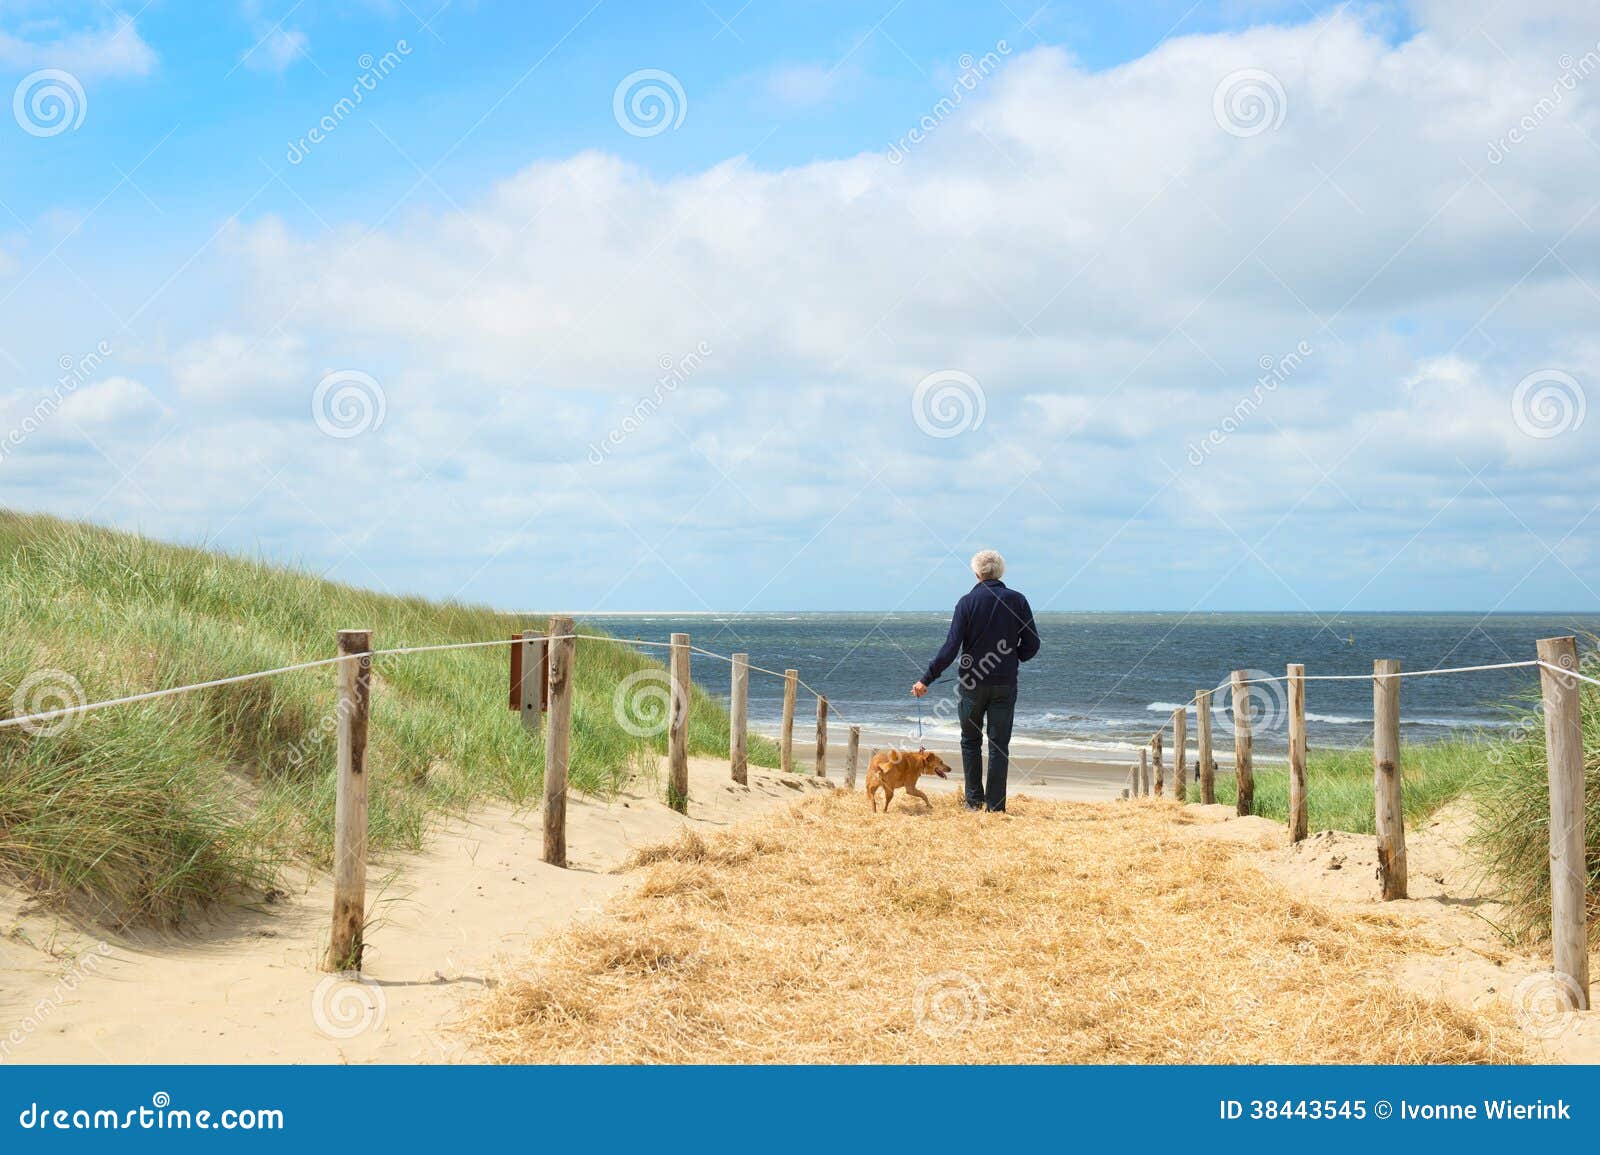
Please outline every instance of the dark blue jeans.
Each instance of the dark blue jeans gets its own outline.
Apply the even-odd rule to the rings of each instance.
[[[958,708],[966,802],[969,807],[985,807],[991,811],[1005,811],[1010,742],[1014,718],[1017,686],[1011,685],[982,685],[961,691]],[[983,769],[984,728],[987,732],[989,765],[986,785]]]

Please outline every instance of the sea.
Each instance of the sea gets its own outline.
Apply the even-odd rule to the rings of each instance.
[[[1014,735],[1018,741],[1059,750],[1064,757],[1117,760],[1140,745],[1198,690],[1216,687],[1236,668],[1281,678],[1288,662],[1304,663],[1308,675],[1367,675],[1353,681],[1307,682],[1307,741],[1317,748],[1359,748],[1371,742],[1373,659],[1398,659],[1406,671],[1531,660],[1538,638],[1577,633],[1582,647],[1600,632],[1600,614],[1260,613],[1053,613],[1036,615],[1043,646],[1036,658],[1022,667]],[[686,631],[693,645],[720,654],[748,652],[752,666],[778,671],[794,667],[806,683],[828,697],[841,723],[857,724],[874,737],[957,739],[954,676],[947,671],[919,704],[908,692],[944,639],[950,616],[931,612],[627,614],[580,617],[580,625],[655,644]],[[1401,695],[1402,741],[1425,743],[1459,735],[1501,732],[1526,718],[1538,670],[1521,668],[1405,678]],[[1251,696],[1254,748],[1266,757],[1286,752],[1286,696],[1282,683],[1262,683]],[[749,695],[751,728],[772,734],[781,722],[782,679],[752,672]],[[728,664],[696,654],[691,661],[691,678],[718,697],[728,696]],[[1213,694],[1214,739],[1220,753],[1232,746],[1227,690]],[[802,694],[796,730],[810,733],[815,701]]]

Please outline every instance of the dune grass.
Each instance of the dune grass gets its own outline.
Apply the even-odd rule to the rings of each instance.
[[[1505,895],[1510,933],[1521,939],[1538,939],[1547,936],[1550,911],[1549,842],[1550,801],[1543,714],[1537,698],[1526,699],[1509,734],[1487,750],[1469,790],[1477,813],[1471,847]],[[1586,854],[1591,937],[1600,941],[1600,688],[1581,683],[1580,698],[1584,739]],[[1586,673],[1595,674],[1596,662],[1586,662]]]
[[[50,895],[84,900],[94,914],[114,921],[175,920],[228,893],[269,886],[288,862],[325,866],[331,858],[335,742],[333,669],[325,667],[86,715],[53,734],[0,729],[0,870]],[[286,665],[332,654],[338,627],[371,627],[376,648],[497,638],[544,622],[509,618],[480,607],[382,595],[319,579],[311,574],[52,519],[0,512],[0,604],[7,627],[0,639],[0,708],[7,716]],[[506,707],[507,651],[498,647],[376,660],[370,741],[370,836],[374,851],[419,848],[435,816],[488,798],[531,806],[543,785],[543,751]],[[661,666],[623,645],[578,641],[570,778],[574,789],[603,794],[664,750],[664,734],[638,738],[624,727],[613,698],[624,677]],[[696,687],[688,743],[695,754],[727,754],[729,725],[723,707]],[[776,765],[774,744],[751,736],[752,761]]]
[[[1355,833],[1374,833],[1373,752],[1369,749],[1311,750],[1307,760],[1307,801],[1311,831],[1337,830]],[[1424,745],[1402,746],[1401,769],[1403,803],[1407,822],[1419,822],[1464,794],[1476,780],[1490,747],[1486,741],[1465,738]],[[1278,821],[1288,822],[1288,767],[1258,764],[1254,773],[1255,814]],[[1231,806],[1236,804],[1236,782],[1231,772],[1218,772],[1215,781],[1216,801]],[[1200,794],[1191,769],[1187,801],[1200,802]]]
[[[1549,788],[1542,715],[1536,697],[1506,707],[1517,719],[1509,730],[1402,748],[1402,790],[1407,825],[1422,822],[1451,801],[1466,800],[1474,814],[1469,847],[1506,912],[1506,932],[1513,940],[1532,941],[1547,937],[1550,912],[1549,865]],[[1374,833],[1372,751],[1368,750],[1313,751],[1308,759],[1307,780],[1310,829]],[[1585,745],[1587,862],[1591,936],[1600,940],[1600,690],[1585,685],[1581,692]],[[1287,768],[1271,765],[1255,769],[1255,812],[1265,818],[1287,822]],[[1216,801],[1232,806],[1237,798],[1232,773],[1216,775]],[[1188,801],[1199,801],[1198,786],[1190,784]]]
[[[1187,832],[1194,819],[1173,805],[1072,804],[1014,797],[1006,815],[968,813],[955,795],[935,795],[931,808],[902,801],[887,815],[871,813],[860,793],[837,790],[725,835],[694,835],[635,857],[636,883],[600,916],[548,938],[524,968],[485,997],[475,1032],[488,1057],[502,1062],[841,1063],[1512,1063],[1528,1057],[1505,1007],[1474,1010],[1399,989],[1389,976],[1404,957],[1445,949],[1384,914],[1340,915],[1301,899],[1241,863],[1251,849]]]

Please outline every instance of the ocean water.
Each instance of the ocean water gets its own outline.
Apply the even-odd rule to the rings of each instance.
[[[1021,669],[1015,736],[1073,753],[1111,757],[1136,748],[1198,689],[1215,687],[1237,667],[1280,677],[1291,660],[1305,663],[1307,674],[1370,674],[1374,658],[1398,658],[1404,671],[1530,660],[1538,637],[1600,632],[1600,614],[1164,614],[1049,613],[1037,616],[1043,644],[1039,655]],[[915,612],[592,616],[579,621],[625,638],[664,642],[673,631],[688,632],[694,645],[719,653],[748,652],[752,665],[780,671],[788,666],[828,698],[843,718],[876,734],[915,737],[919,711],[908,691],[944,638],[948,614]],[[1537,670],[1526,668],[1403,679],[1401,697],[1402,741],[1429,742],[1456,734],[1506,727],[1524,712],[1514,700],[1537,687]],[[1307,740],[1315,747],[1360,747],[1370,742],[1372,689],[1366,678],[1351,682],[1307,682]],[[1286,749],[1285,694],[1281,683],[1259,687],[1251,699],[1255,747],[1269,756]],[[947,671],[921,703],[921,733],[927,737],[956,737],[953,675]],[[782,680],[752,672],[749,695],[752,726],[770,732],[781,719]],[[726,699],[728,665],[697,654],[691,664],[693,680]],[[1212,695],[1219,754],[1232,744],[1226,690]],[[808,733],[815,708],[802,691],[797,724]]]

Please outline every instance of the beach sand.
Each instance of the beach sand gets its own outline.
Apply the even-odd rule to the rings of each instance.
[[[1501,906],[1491,898],[1487,879],[1465,847],[1471,830],[1470,806],[1459,801],[1407,830],[1408,898],[1381,902],[1376,881],[1377,854],[1374,836],[1322,830],[1293,845],[1283,824],[1259,817],[1237,817],[1231,806],[1186,806],[1183,813],[1196,820],[1186,828],[1193,836],[1238,842],[1255,849],[1253,864],[1272,880],[1334,912],[1400,923],[1423,931],[1438,949],[1408,957],[1393,977],[1401,988],[1428,997],[1438,996],[1475,1009],[1509,1005],[1514,1017],[1545,1062],[1600,1064],[1600,1009],[1573,1013],[1550,977],[1549,945],[1512,945],[1496,928],[1505,923]],[[1591,952],[1591,972],[1600,976],[1600,952]]]
[[[1104,759],[1072,753],[1041,744],[1013,741],[1008,776],[1008,794],[1027,793],[1036,797],[1076,801],[1103,801],[1117,798],[1127,783],[1130,758],[1109,756]],[[958,742],[939,736],[919,740],[885,732],[862,731],[859,775],[863,777],[873,749],[913,749],[922,747],[939,753],[955,772],[947,780],[924,776],[918,788],[936,790],[960,790],[963,770]],[[842,781],[845,765],[847,728],[836,725],[830,729],[828,759],[830,775]],[[794,767],[803,773],[813,769],[815,757],[815,733],[808,728],[804,736],[797,732],[794,747]],[[776,739],[776,732],[766,735]]]
[[[569,871],[541,863],[542,820],[538,812],[491,806],[441,823],[422,854],[392,856],[369,866],[369,928],[362,983],[342,982],[319,971],[328,936],[331,883],[320,875],[248,908],[231,907],[178,933],[111,934],[57,917],[14,888],[0,893],[0,1062],[471,1062],[453,1026],[463,995],[483,988],[504,958],[520,956],[542,934],[598,910],[626,881],[612,872],[634,849],[669,839],[682,827],[723,828],[778,804],[842,783],[846,748],[841,734],[830,736],[830,780],[751,767],[748,788],[733,785],[725,759],[691,759],[691,811],[687,821],[662,804],[659,777],[642,774],[612,802],[576,796],[569,800]],[[1010,790],[1054,798],[1100,800],[1117,797],[1126,769],[1018,750]],[[814,766],[814,735],[795,735],[795,766],[805,772]],[[947,759],[958,770],[949,780],[923,779],[929,790],[960,789],[959,754],[951,748]],[[861,790],[871,746],[863,740]]]
[[[15,888],[0,891],[0,1060],[4,1062],[481,1062],[461,1028],[470,1000],[504,973],[524,967],[535,939],[595,914],[640,876],[611,873],[636,849],[670,840],[684,827],[714,831],[843,783],[843,736],[830,735],[829,778],[751,768],[749,787],[734,785],[724,759],[691,759],[691,814],[681,817],[664,806],[659,776],[640,775],[612,801],[569,799],[570,870],[542,864],[540,814],[493,806],[440,824],[424,853],[389,857],[369,869],[370,927],[362,982],[326,975],[318,969],[327,941],[332,888],[321,876],[248,909],[232,908],[179,934],[108,935],[58,918]],[[1405,988],[1479,1007],[1495,1001],[1538,999],[1537,975],[1549,965],[1537,950],[1511,949],[1492,932],[1493,912],[1461,847],[1463,812],[1450,810],[1408,836],[1413,898],[1401,903],[1376,902],[1372,837],[1326,832],[1292,848],[1281,825],[1261,818],[1236,818],[1228,807],[1188,806],[1179,829],[1194,838],[1221,838],[1246,844],[1263,875],[1330,909],[1423,924],[1440,949],[1408,959],[1397,978]],[[1126,781],[1127,762],[1092,762],[1018,746],[1010,779],[1011,796],[1102,802],[1117,798]],[[1600,1062],[1600,1011],[1560,1020],[1539,1045],[1550,1062]],[[922,778],[922,787],[943,793],[960,790],[959,754],[948,744],[929,741],[957,770],[948,780]],[[814,740],[796,738],[795,769],[808,772],[814,763]],[[871,746],[864,737],[855,803],[865,809],[864,773]],[[926,809],[902,794],[895,799],[895,812]],[[1121,804],[1176,808],[1167,800]]]
[[[569,871],[542,863],[542,816],[493,806],[442,824],[423,853],[390,857],[369,866],[369,911],[363,983],[343,981],[318,969],[328,940],[332,885],[322,876],[250,909],[231,908],[183,933],[115,935],[60,920],[14,888],[0,893],[0,1061],[14,1063],[99,1062],[339,1063],[472,1061],[454,1024],[464,995],[479,991],[506,958],[520,959],[540,935],[599,909],[626,881],[612,872],[635,849],[673,838],[681,828],[719,829],[832,784],[751,767],[747,788],[732,784],[726,759],[692,759],[690,815],[686,819],[664,806],[660,778],[643,774],[611,802],[571,796],[568,809]]]

